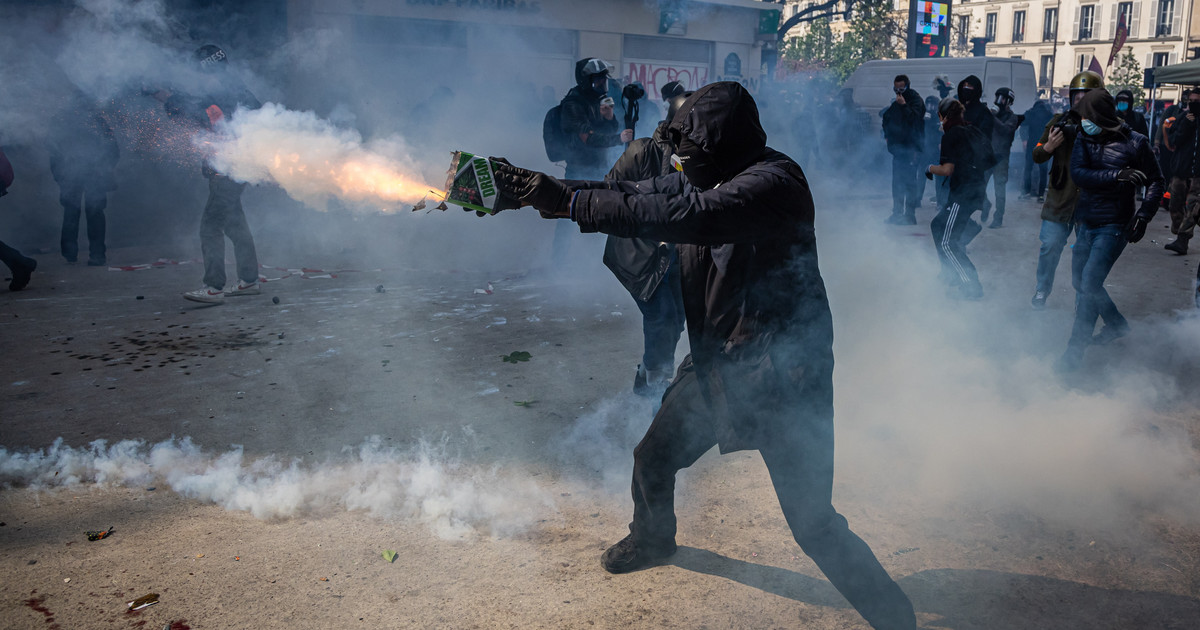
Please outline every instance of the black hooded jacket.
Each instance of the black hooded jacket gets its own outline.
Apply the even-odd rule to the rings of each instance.
[[[906,104],[902,105],[895,101],[881,112],[883,131],[889,153],[895,154],[899,150],[921,151],[924,146],[925,126],[925,107],[919,93],[909,87],[902,94]]]
[[[600,102],[606,95],[597,93],[591,87],[590,75],[584,74],[584,69],[591,58],[578,60],[575,69],[576,86],[572,88],[562,100],[561,120],[562,132],[567,140],[568,151],[567,164],[575,169],[597,171],[602,174],[609,165],[606,149],[620,144],[620,122],[614,114],[613,120],[605,120],[600,112]]]
[[[1172,125],[1169,132],[1171,146],[1175,148],[1170,176],[1187,179],[1200,177],[1200,124],[1187,118],[1188,110],[1183,108]]]
[[[1117,115],[1114,98],[1105,90],[1092,90],[1085,95],[1075,108],[1083,119],[1092,121],[1103,129],[1095,136],[1080,132],[1074,147],[1071,162],[1071,176],[1079,190],[1074,216],[1076,222],[1089,227],[1128,223],[1135,214],[1134,199],[1136,188],[1132,183],[1120,182],[1116,178],[1123,168],[1132,168],[1142,171],[1148,178],[1141,214],[1148,220],[1152,219],[1164,191],[1164,181],[1147,138],[1133,131]]]
[[[645,302],[650,300],[667,273],[674,245],[651,239],[625,238],[609,235],[605,247],[603,262],[635,299]],[[650,138],[639,138],[632,141],[610,171],[606,179],[616,181],[640,181],[668,174],[673,171],[670,160],[672,149],[665,132],[670,121],[662,121]]]
[[[702,87],[685,102],[669,127],[672,133],[689,138],[718,166],[724,181],[713,189],[698,191],[679,173],[639,182],[566,182],[576,190],[571,213],[583,232],[598,232],[677,243],[691,356],[705,399],[714,412],[715,431],[722,451],[762,447],[784,432],[832,417],[832,321],[818,264],[814,228],[814,207],[808,183],[800,167],[787,156],[767,147],[755,104],[749,93],[736,82],[718,82]]]
[[[958,84],[958,99],[964,106],[964,119],[977,129],[983,133],[984,137],[989,139],[993,137],[995,119],[989,108],[980,100],[982,96],[982,81],[974,75],[969,75]],[[964,86],[974,86],[974,91],[964,91]],[[965,93],[971,94],[970,99],[965,98]]]

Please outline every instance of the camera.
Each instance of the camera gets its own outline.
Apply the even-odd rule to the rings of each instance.
[[[630,83],[622,88],[622,97],[631,101],[636,101],[645,97],[645,90],[639,83]]]
[[[1075,110],[1068,110],[1053,127],[1068,135],[1077,135],[1081,121],[1080,115]]]

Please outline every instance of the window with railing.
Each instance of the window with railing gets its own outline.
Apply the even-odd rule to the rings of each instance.
[[[1158,5],[1155,34],[1156,37],[1174,36],[1173,28],[1173,24],[1175,16],[1175,4],[1174,0],[1159,0]]]
[[[1013,18],[1012,41],[1014,43],[1020,43],[1024,41],[1025,33],[1025,25],[1026,13],[1023,9],[1018,11],[1014,11]]]
[[[1095,14],[1095,5],[1085,5],[1080,7],[1078,31],[1078,40],[1088,40],[1093,38],[1094,31],[1093,27]]]
[[[1043,41],[1053,41],[1057,39],[1058,17],[1058,8],[1048,8],[1044,11],[1043,34]]]

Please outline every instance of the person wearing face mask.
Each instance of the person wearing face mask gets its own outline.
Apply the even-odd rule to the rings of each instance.
[[[930,96],[925,99],[926,116],[925,123],[925,136],[924,163],[932,163],[939,159],[942,136],[941,122],[938,113],[939,98],[935,96]],[[936,209],[940,211],[947,204],[949,192],[948,185],[945,177],[937,176],[932,181]],[[919,180],[925,184],[926,179]]]
[[[1115,96],[1118,117],[1134,131],[1144,136],[1149,137],[1149,128],[1145,115],[1135,110],[1133,106],[1134,96],[1131,90],[1124,89],[1117,92]]]
[[[893,89],[896,98],[889,106],[880,112],[888,152],[892,155],[892,190],[893,204],[892,213],[886,223],[898,225],[912,225],[916,224],[915,213],[923,187],[918,178],[921,152],[923,145],[925,109],[919,94],[911,88],[907,76],[899,75],[894,78]]]
[[[983,134],[985,138],[992,138],[995,122],[994,116],[986,104],[982,101],[983,95],[982,81],[975,75],[969,75],[957,84],[957,94],[956,98],[964,107],[964,120]],[[990,204],[985,195],[980,222],[986,222],[990,213]],[[992,176],[989,170],[986,177]]]
[[[983,290],[975,267],[966,254],[966,247],[982,227],[970,218],[974,212],[982,208],[986,193],[985,168],[990,156],[991,139],[964,120],[964,106],[955,99],[946,98],[939,105],[938,112],[943,132],[939,162],[926,168],[926,177],[941,176],[949,179],[949,194],[947,206],[942,208],[931,222],[931,232],[942,266],[941,277],[947,281],[950,297],[975,301],[982,298]]]
[[[560,130],[566,142],[566,179],[601,180],[612,165],[609,149],[633,140],[633,130],[621,130],[621,123],[615,115],[613,100],[606,102],[612,65],[600,58],[591,57],[578,60],[575,67],[576,85],[570,89],[561,102]],[[570,247],[573,235],[569,230],[556,226],[552,247],[551,260],[554,272],[561,273],[570,261]]]
[[[1075,75],[1070,84],[1070,101],[1072,109],[1054,115],[1045,126],[1040,138],[1032,153],[1034,162],[1040,164],[1052,160],[1049,183],[1041,211],[1042,222],[1039,237],[1041,244],[1037,263],[1035,292],[1030,304],[1034,310],[1044,310],[1053,286],[1058,264],[1073,228],[1073,220],[1078,192],[1070,172],[1070,161],[1078,131],[1078,115],[1073,108],[1087,92],[1104,88],[1103,78],[1096,72],[1085,71]]]
[[[1177,236],[1173,242],[1166,244],[1165,248],[1180,255],[1188,254],[1188,244],[1193,235],[1195,226],[1200,218],[1200,156],[1198,150],[1200,143],[1200,125],[1196,122],[1200,113],[1200,91],[1192,91],[1168,133],[1171,146],[1174,150],[1170,206],[1173,215],[1178,214],[1180,218],[1176,232]]]
[[[785,155],[768,147],[752,95],[736,82],[716,82],[700,88],[683,102],[668,127],[677,173],[641,181],[565,181],[502,163],[496,169],[496,181],[504,197],[538,209],[542,216],[576,224],[580,230],[677,243],[683,299],[691,353],[680,366],[647,433],[634,452],[632,489],[634,512],[629,535],[602,553],[601,564],[609,573],[625,573],[660,564],[676,552],[675,476],[716,444],[722,452],[757,448],[766,465],[793,538],[874,629],[913,630],[917,626],[911,602],[832,505],[833,453],[832,319],[817,259],[812,195],[802,169]]]
[[[1012,108],[1016,96],[1012,89],[1004,87],[997,90],[995,94],[996,110],[993,114],[994,120],[993,133],[991,137],[993,152],[997,160],[990,173],[994,184],[995,210],[989,228],[998,228],[1002,226],[1006,203],[1006,191],[1009,173],[1011,151],[1016,132],[1025,117],[1015,113]]]
[[[1076,240],[1072,255],[1072,282],[1077,294],[1074,324],[1066,351],[1056,364],[1057,371],[1070,372],[1079,368],[1086,349],[1090,344],[1106,344],[1127,334],[1130,327],[1105,289],[1104,282],[1127,243],[1137,243],[1144,235],[1148,223],[1154,217],[1164,190],[1164,183],[1147,137],[1130,129],[1118,116],[1115,99],[1105,90],[1093,90],[1082,97],[1075,108],[1079,115],[1081,135],[1073,148],[1070,174],[1080,190],[1075,208]],[[1135,212],[1135,191],[1143,184],[1146,188],[1145,200]],[[1098,318],[1105,324],[1099,333],[1094,332]]]
[[[633,388],[635,394],[649,397],[660,395],[673,374],[675,351],[684,327],[684,320],[677,254],[674,244],[652,239],[626,238],[609,235],[606,241],[603,262],[635,300],[643,319],[643,355],[635,373]],[[667,127],[680,106],[691,92],[686,92],[678,82],[670,82],[661,88],[661,94],[668,107],[666,119],[659,123],[652,136],[633,140],[604,179],[616,181],[641,181],[675,172],[671,162],[672,149],[667,134]]]

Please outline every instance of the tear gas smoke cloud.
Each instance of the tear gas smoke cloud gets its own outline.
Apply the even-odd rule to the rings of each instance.
[[[258,110],[239,110],[227,125],[219,125],[216,133],[198,135],[197,142],[202,146],[211,147],[213,167],[238,181],[279,184],[292,198],[324,210],[333,197],[350,202],[391,204],[394,211],[396,202],[414,203],[440,188],[422,182],[418,169],[407,156],[408,152],[402,139],[394,137],[365,143],[357,130],[335,126],[312,112],[295,112],[277,104],[268,103]]]
[[[83,484],[143,486],[163,484],[186,497],[211,502],[230,510],[246,511],[258,518],[286,517],[331,508],[365,511],[375,516],[413,519],[426,524],[436,535],[448,539],[470,538],[482,531],[501,537],[527,529],[542,515],[554,509],[550,496],[533,482],[499,469],[482,470],[465,464],[449,454],[448,441],[435,444],[423,442],[409,452],[385,446],[374,436],[339,460],[310,466],[298,460],[285,463],[272,457],[248,458],[239,446],[221,454],[208,453],[186,438],[149,445],[140,440],[126,440],[110,445],[101,439],[82,449],[65,446],[60,438],[44,451],[13,453],[0,446],[0,482],[41,488],[72,487]]]

